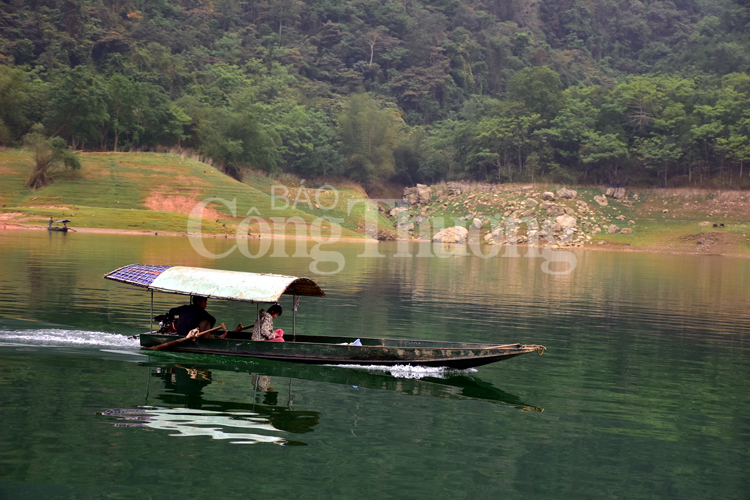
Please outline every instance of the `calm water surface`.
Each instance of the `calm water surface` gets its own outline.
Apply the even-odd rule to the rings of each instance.
[[[535,498],[747,499],[750,491],[750,363],[750,313],[747,306],[750,260],[714,257],[588,252],[578,253],[575,272],[554,276],[541,272],[541,258],[395,258],[396,246],[381,245],[385,258],[356,258],[362,245],[348,243],[325,249],[341,252],[346,264],[338,274],[317,276],[310,272],[310,258],[248,258],[236,251],[220,261],[199,257],[185,238],[74,234],[3,230],[0,241],[0,498],[22,499],[151,498]],[[422,339],[539,343],[549,348],[543,357],[533,354],[469,371],[311,367],[243,359],[142,352],[129,336],[147,329],[151,297],[100,278],[108,271],[133,262],[195,266],[310,276],[329,294],[325,299],[302,299],[296,323],[301,332]],[[252,322],[255,306],[209,301],[210,312],[226,325]],[[155,296],[156,313],[181,303],[179,296]],[[216,254],[231,247],[229,240],[208,240],[205,245]],[[277,325],[291,331],[288,299]]]

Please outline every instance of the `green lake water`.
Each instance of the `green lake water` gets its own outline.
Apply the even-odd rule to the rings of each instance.
[[[186,238],[0,230],[0,499],[396,498],[438,499],[747,499],[750,495],[750,310],[750,259],[579,251],[574,271],[556,276],[542,271],[544,259],[492,257],[419,257],[418,245],[403,257],[395,244],[381,244],[382,258],[358,257],[364,245],[352,243],[321,247],[340,254],[345,265],[337,274],[315,275],[308,257],[248,257],[239,251],[217,260],[199,256]],[[127,337],[149,329],[150,295],[101,279],[104,273],[130,263],[185,265],[313,277],[327,293],[325,299],[302,298],[295,323],[303,333],[546,345],[545,355],[531,354],[468,371],[318,367],[240,359],[139,351],[138,342]],[[209,312],[228,325],[253,322],[255,305],[209,301]],[[180,296],[155,295],[156,314],[183,302]],[[232,240],[210,239],[205,244],[213,254],[231,249]],[[274,324],[291,332],[290,300],[284,298],[285,313]]]

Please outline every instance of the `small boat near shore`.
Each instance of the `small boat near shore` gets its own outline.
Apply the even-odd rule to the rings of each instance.
[[[329,336],[298,334],[296,330],[296,307],[293,307],[293,331],[284,335],[285,342],[256,341],[245,339],[219,338],[228,332],[226,328],[219,327],[211,332],[214,336],[201,334],[191,338],[177,336],[166,329],[140,334],[140,345],[144,349],[253,358],[311,364],[350,365],[405,365],[459,369],[472,368],[533,352],[544,353],[544,346],[533,344],[490,344],[417,340],[406,340],[372,337]],[[302,296],[325,297],[323,290],[312,279],[289,276],[217,270],[191,267],[132,264],[108,273],[104,278],[146,289],[151,292],[153,317],[153,292],[204,296],[212,299],[273,304],[278,303],[283,295],[292,295],[292,304],[297,304],[297,298]]]
[[[68,219],[53,221],[50,217],[50,222],[48,227],[48,231],[59,232],[68,232],[69,229],[66,224],[71,221]],[[52,224],[59,224],[60,222],[64,226],[55,226]]]

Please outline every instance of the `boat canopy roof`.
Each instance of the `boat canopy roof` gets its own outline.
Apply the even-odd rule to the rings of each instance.
[[[215,299],[270,303],[278,302],[282,295],[313,296],[324,297],[326,293],[312,280],[307,278],[281,275],[219,270],[193,267],[132,264],[120,268],[105,275],[104,278],[154,291],[176,294],[204,296]]]

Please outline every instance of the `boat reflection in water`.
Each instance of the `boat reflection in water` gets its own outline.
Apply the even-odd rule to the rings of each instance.
[[[516,396],[505,392],[480,378],[461,371],[431,368],[404,366],[389,367],[375,366],[364,367],[360,366],[322,366],[256,361],[253,370],[272,376],[340,384],[362,388],[394,391],[413,396],[423,396],[454,399],[475,399],[504,405],[526,411],[544,411],[539,407],[526,404]]]
[[[462,373],[434,370],[413,372],[407,367],[387,370],[305,365],[286,363],[242,360],[235,362],[215,363],[189,362],[173,363],[160,361],[145,363],[149,371],[149,385],[145,405],[131,409],[111,409],[100,413],[111,418],[114,425],[132,427],[142,426],[175,432],[173,436],[207,436],[237,444],[271,443],[285,445],[303,445],[307,444],[289,436],[312,432],[319,421],[320,412],[294,409],[294,380],[302,380],[397,392],[409,395],[443,398],[480,400],[524,411],[544,411],[541,407],[525,404],[518,397],[503,391],[477,377]],[[246,402],[223,401],[207,398],[203,391],[210,383],[222,384],[229,379],[233,386],[241,385]],[[154,392],[153,380],[159,379],[163,388]]]
[[[250,391],[248,403],[219,401],[206,398],[203,393],[204,388],[214,382],[212,371],[205,367],[176,364],[149,365],[149,392],[154,391],[150,380],[159,379],[163,384],[164,390],[147,397],[148,403],[155,397],[160,404],[152,406],[148,404],[132,409],[109,409],[100,414],[112,418],[114,425],[125,427],[145,427],[176,432],[172,436],[208,436],[214,439],[228,440],[232,444],[270,443],[284,445],[305,445],[306,443],[281,437],[286,433],[301,434],[310,432],[319,420],[319,412],[294,410],[293,396],[290,390],[285,405],[279,403],[279,394],[270,386],[271,378],[266,375],[252,373],[247,385]]]

